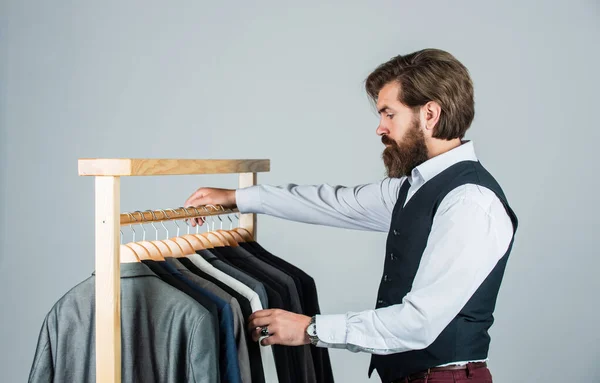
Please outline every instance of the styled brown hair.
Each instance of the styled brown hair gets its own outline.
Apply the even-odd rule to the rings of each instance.
[[[368,76],[365,82],[366,91],[372,100],[376,103],[380,89],[390,82],[397,82],[400,87],[398,99],[401,103],[416,110],[430,101],[436,101],[441,107],[441,115],[433,133],[433,137],[448,140],[456,138],[463,138],[474,117],[474,95],[473,84],[469,74],[467,68],[448,52],[437,49],[424,49],[404,56],[399,55],[380,65]]]

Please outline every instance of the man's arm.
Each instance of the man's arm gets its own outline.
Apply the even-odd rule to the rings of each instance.
[[[336,315],[318,315],[316,321],[317,334],[321,341],[320,346],[338,348],[345,348],[355,352],[362,351],[377,354],[388,354],[426,348],[431,344],[471,297],[505,253],[513,236],[512,224],[502,204],[490,190],[473,185],[467,185],[458,188],[446,197],[439,208],[411,290],[399,304],[380,309]]]
[[[352,187],[325,184],[319,185],[301,185],[289,184],[280,186],[260,185],[236,190],[236,198],[238,209],[244,213],[259,213],[299,222],[337,227],[350,229],[388,232],[391,219],[392,211],[397,199],[400,184],[406,178],[398,179],[386,178],[379,182],[360,185]]]
[[[243,213],[251,213],[266,214],[281,218],[300,222],[352,229],[378,231],[388,231],[391,220],[392,211],[397,199],[400,186],[407,178],[386,178],[379,182],[360,185],[354,187],[334,186],[326,184],[320,185],[301,185],[289,184],[281,186],[259,185],[241,189],[200,188],[189,197],[184,206],[196,206],[212,204],[220,204],[226,207],[236,207]],[[196,224],[195,220],[192,225]]]

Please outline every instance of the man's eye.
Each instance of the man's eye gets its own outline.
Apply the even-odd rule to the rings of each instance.
[[[391,119],[395,116],[392,114],[387,114],[387,117]]]

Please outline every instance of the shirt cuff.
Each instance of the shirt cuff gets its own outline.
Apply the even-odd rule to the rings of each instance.
[[[333,347],[340,346],[345,347],[347,340],[347,323],[346,314],[336,314],[334,315],[316,315],[315,321],[317,334],[319,341],[317,344],[318,347]]]
[[[244,214],[247,213],[255,213],[262,214],[262,204],[260,196],[260,189],[259,185],[239,189],[236,189],[235,195],[236,199],[236,204],[239,211]]]

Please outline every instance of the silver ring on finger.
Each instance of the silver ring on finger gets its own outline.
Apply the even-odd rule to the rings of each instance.
[[[262,327],[260,332],[261,336],[267,337],[271,334],[269,334],[268,326],[264,326]]]

